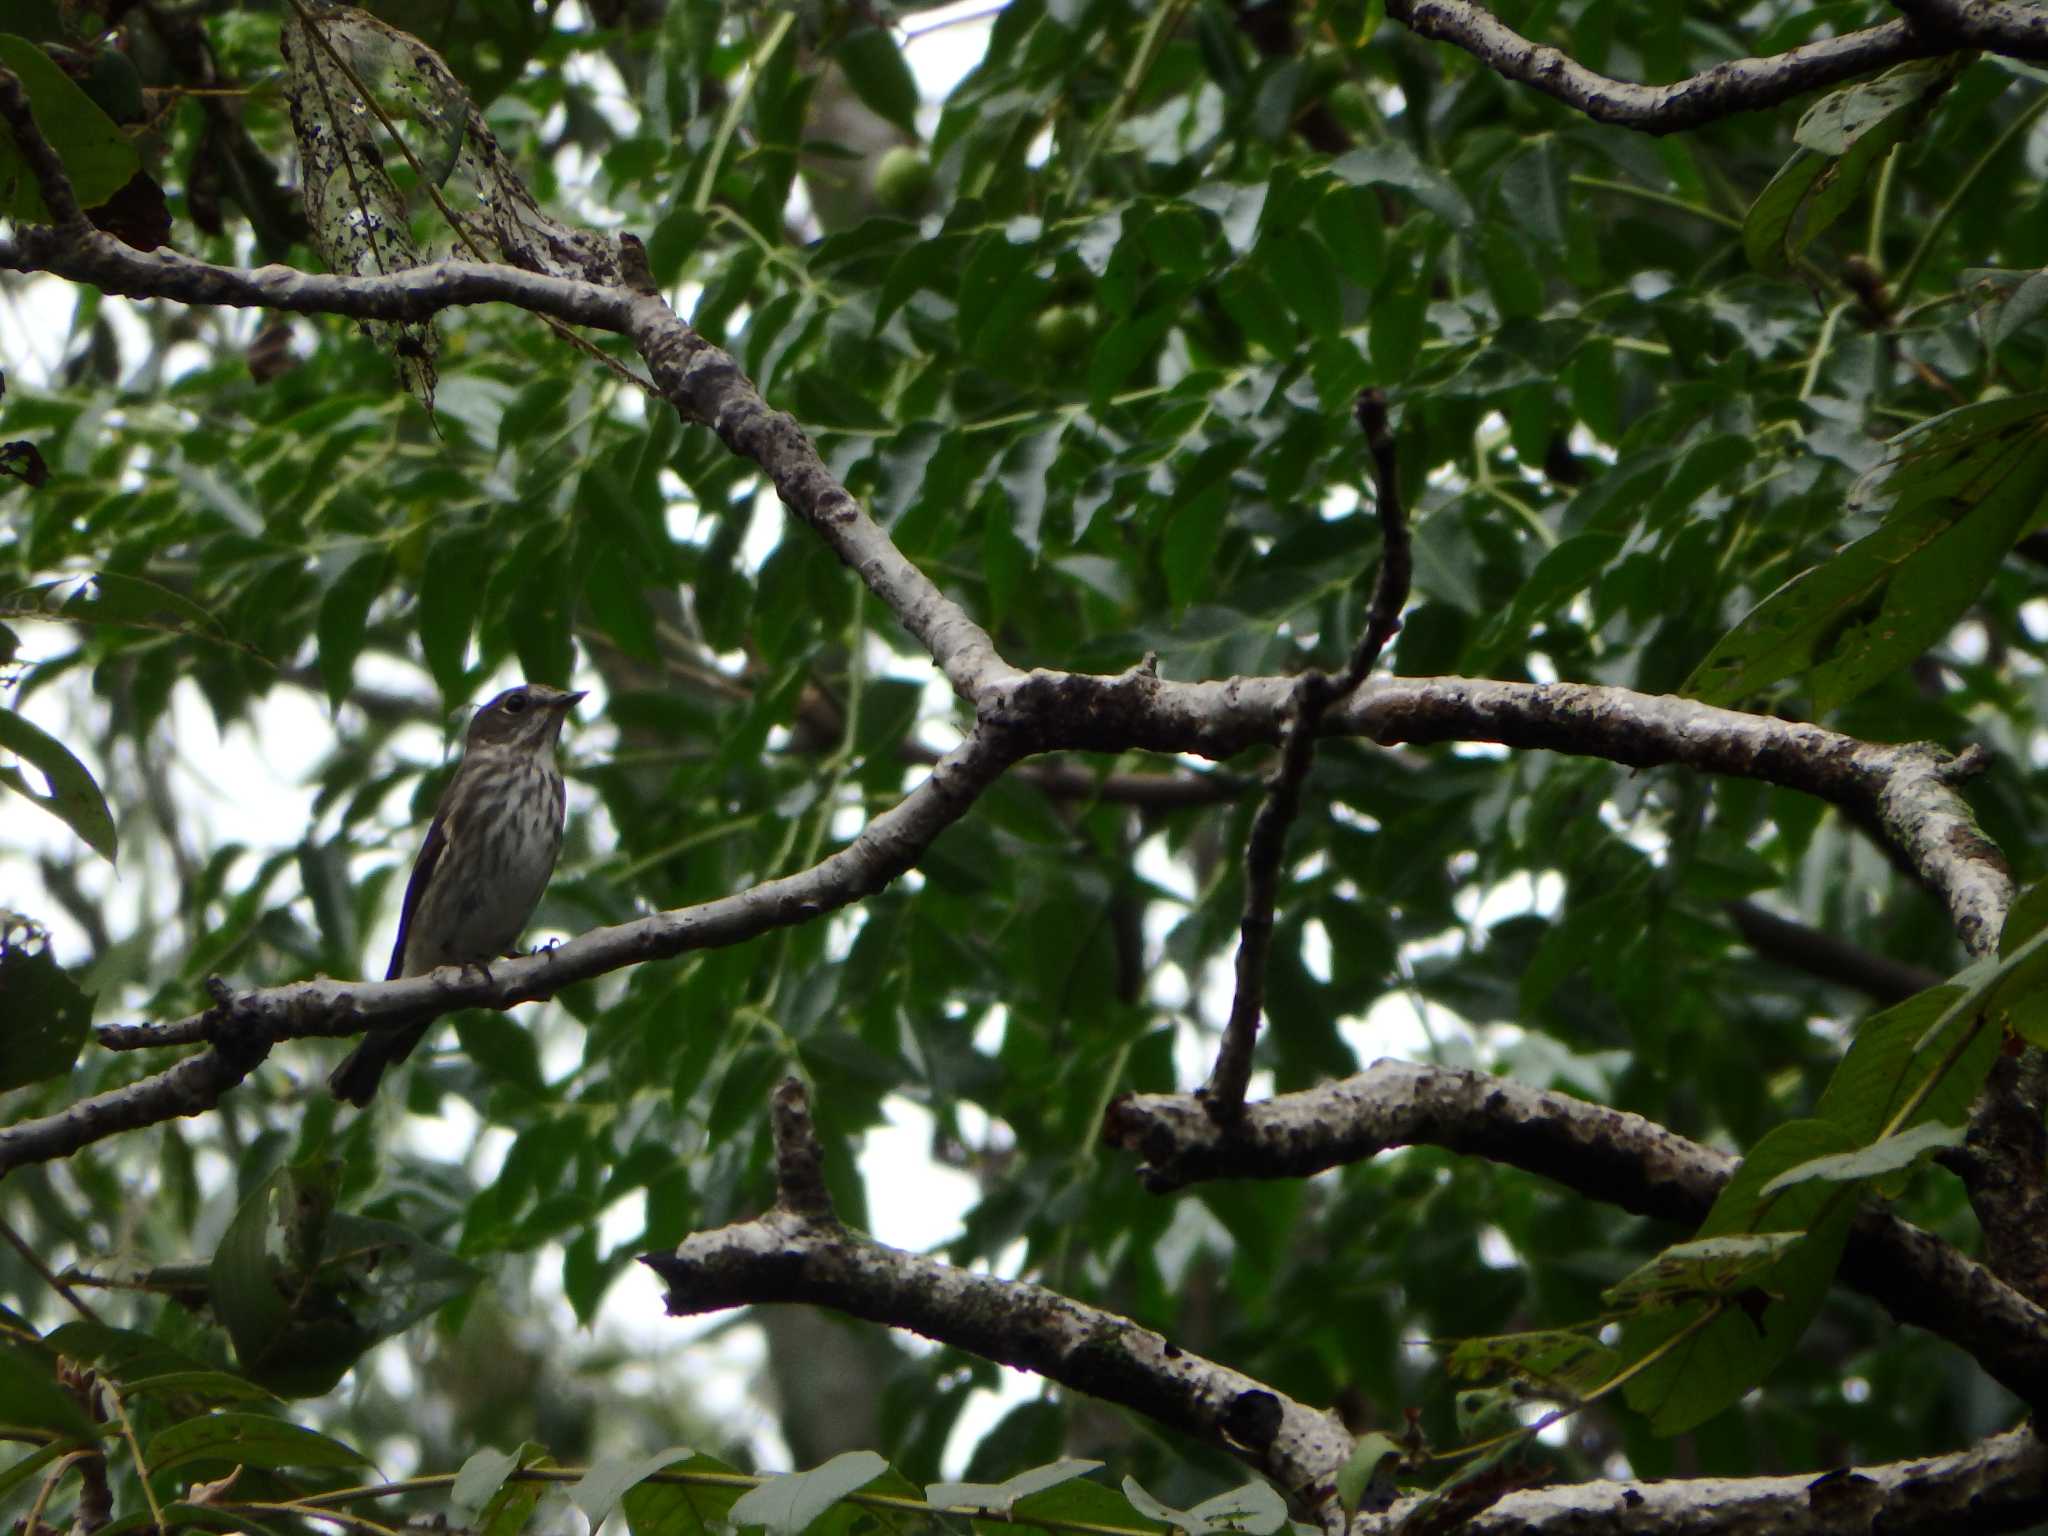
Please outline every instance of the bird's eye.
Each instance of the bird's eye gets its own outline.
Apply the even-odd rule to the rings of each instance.
[[[506,696],[501,707],[508,713],[516,715],[524,712],[529,703],[529,696],[523,692],[516,692]]]

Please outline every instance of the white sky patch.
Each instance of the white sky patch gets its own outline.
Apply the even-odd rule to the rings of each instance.
[[[1478,1237],[1479,1260],[1488,1268],[1502,1270],[1517,1268],[1521,1262],[1520,1256],[1504,1232],[1492,1225],[1481,1228]]]
[[[1530,913],[1545,917],[1552,916],[1558,908],[1565,892],[1565,880],[1556,871],[1544,871],[1533,877],[1527,871],[1519,871],[1483,890],[1467,887],[1454,894],[1453,908],[1462,920],[1474,928],[1486,928],[1512,917]]]
[[[913,1252],[926,1253],[961,1234],[966,1211],[981,1197],[975,1181],[968,1174],[935,1163],[931,1158],[935,1120],[929,1111],[897,1094],[883,1100],[887,1126],[869,1129],[864,1138],[857,1166],[870,1196],[870,1220],[874,1236],[881,1242]]]
[[[1326,985],[1332,980],[1332,944],[1328,929],[1320,918],[1311,918],[1304,924],[1301,951],[1302,963],[1312,978],[1319,983]]]

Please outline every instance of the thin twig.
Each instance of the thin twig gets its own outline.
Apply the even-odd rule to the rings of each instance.
[[[806,1091],[798,1077],[786,1077],[775,1091],[771,1104],[771,1126],[775,1157],[778,1208],[809,1221],[831,1222],[837,1219],[823,1173],[823,1152],[810,1113]]]
[[[0,1235],[52,1290],[70,1305],[86,1320],[104,1324],[104,1319],[59,1276],[50,1269],[24,1239],[6,1221],[0,1221]]]
[[[1700,127],[1739,113],[1777,106],[1793,97],[1910,60],[1954,51],[1948,40],[1930,36],[1903,18],[1797,47],[1773,56],[1730,60],[1670,84],[1654,86],[1622,81],[1598,73],[1559,50],[1521,35],[1473,0],[1387,0],[1386,14],[1421,36],[1461,47],[1498,75],[1538,90],[1598,121],[1655,134]]]
[[[150,1481],[150,1472],[132,1422],[118,1389],[113,1382],[103,1380],[101,1384],[105,1399],[110,1405],[133,1460],[134,1469],[150,1512],[153,1528],[160,1532],[166,1530],[163,1512]]]
[[[1400,627],[1400,613],[1408,594],[1413,564],[1406,519],[1399,493],[1396,457],[1383,392],[1366,389],[1357,399],[1354,416],[1366,437],[1372,459],[1377,509],[1382,531],[1382,553],[1366,625],[1343,671],[1335,676],[1311,668],[1296,678],[1278,764],[1251,830],[1245,854],[1245,900],[1236,959],[1233,1004],[1213,1070],[1201,1093],[1211,1113],[1221,1119],[1233,1118],[1242,1110],[1261,1013],[1282,859],[1288,829],[1298,813],[1302,789],[1313,762],[1315,739],[1325,713],[1356,690]]]
[[[29,104],[25,85],[12,72],[0,67],[0,115],[12,135],[19,154],[26,161],[53,223],[68,235],[89,226],[60,157],[39,128]]]

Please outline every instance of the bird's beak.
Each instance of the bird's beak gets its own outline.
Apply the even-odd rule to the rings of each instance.
[[[564,714],[572,710],[582,699],[588,696],[586,691],[576,691],[566,694],[559,702],[559,707]]]

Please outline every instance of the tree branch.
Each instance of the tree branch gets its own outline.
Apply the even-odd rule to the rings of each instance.
[[[442,262],[376,278],[315,277],[275,266],[249,271],[215,266],[166,251],[138,252],[95,230],[55,231],[28,226],[0,244],[0,269],[44,271],[132,296],[414,321],[456,304],[508,302],[635,338],[668,399],[769,472],[788,506],[826,540],[914,634],[982,718],[1011,726],[1020,755],[1052,750],[1192,752],[1218,759],[1277,738],[1291,678],[1172,683],[1141,667],[1114,676],[1018,670],[1001,659],[988,635],[909,561],[827,471],[791,417],[770,411],[730,357],[688,330],[656,295],[485,264]],[[1394,679],[1366,685],[1323,718],[1324,734],[1364,734],[1380,741],[1492,740],[1602,757],[1637,767],[1669,762],[1781,784],[1877,817],[1886,836],[1945,902],[1964,945],[1981,954],[1993,944],[2012,892],[2009,874],[1951,784],[1979,764],[1982,755],[1953,757],[1929,746],[1879,746],[1812,726],[1593,686]]]
[[[1131,1320],[1081,1303],[1039,1286],[970,1272],[881,1244],[814,1209],[811,1196],[783,1182],[774,1209],[754,1220],[691,1235],[673,1252],[641,1256],[668,1286],[667,1310],[678,1317],[756,1303],[810,1303],[927,1337],[1125,1407],[1239,1458],[1274,1480],[1302,1512],[1337,1533],[1345,1522],[1334,1501],[1335,1477],[1350,1454],[1353,1439],[1334,1415],[1300,1405],[1259,1381],[1184,1350]],[[801,1091],[787,1084],[777,1093],[774,1116],[779,1182],[794,1164],[807,1168],[798,1185],[807,1186],[817,1175],[816,1162],[784,1153],[814,1141]]]
[[[584,934],[542,955],[388,982],[308,981],[241,994],[232,1004],[237,1021],[264,1039],[347,1035],[429,1019],[466,1007],[506,1008],[628,965],[737,942],[823,914],[880,889],[920,857],[933,839],[1024,752],[1064,748],[1121,752],[1136,748],[1219,756],[1278,739],[1295,680],[1275,677],[1175,684],[1140,666],[1116,676],[1033,671],[989,689],[978,729],[903,801],[875,818],[855,840],[808,870],[720,899]],[[1871,813],[1946,904],[1966,945],[1978,953],[1994,946],[2012,890],[2003,861],[1983,836],[1952,781],[1974,762],[1922,744],[1874,745],[1816,727],[1612,687],[1380,677],[1326,715],[1323,731],[1398,741],[1484,740],[1606,758],[1635,767],[1669,763],[1778,784]],[[191,1112],[161,1074],[49,1117],[0,1129],[0,1173],[20,1163],[50,1160],[117,1131]],[[100,1044],[115,1049],[198,1043],[210,1038],[204,1015],[164,1024],[101,1027]]]
[[[1778,916],[1751,901],[1730,901],[1722,908],[1745,943],[1761,956],[1820,979],[1856,990],[1885,1005],[1893,1004],[1938,984],[1947,978],[1923,967],[1902,963],[1805,924]]]
[[[1952,1455],[1786,1476],[1746,1478],[1696,1477],[1635,1482],[1597,1481],[1513,1492],[1457,1527],[1460,1536],[1577,1536],[1591,1532],[1656,1536],[1871,1536],[1938,1536],[2028,1529],[2048,1514],[2048,1450],[2029,1428],[2019,1428]],[[1397,1536],[1415,1500],[1404,1499],[1382,1516],[1360,1516],[1351,1523],[1350,1536]]]
[[[1950,46],[1976,48],[2015,58],[2038,60],[2048,59],[2048,13],[2039,4],[2017,4],[2007,0],[1893,0],[1894,6],[1923,34]]]
[[[1224,1365],[1193,1355],[1129,1319],[1085,1305],[1035,1284],[975,1274],[881,1244],[841,1225],[816,1200],[823,1186],[802,1088],[786,1082],[777,1094],[773,1112],[779,1186],[777,1205],[761,1217],[685,1238],[675,1251],[641,1256],[666,1284],[670,1315],[691,1315],[751,1304],[806,1303],[914,1332],[1137,1412],[1241,1459],[1275,1481],[1300,1511],[1334,1534],[1348,1525],[1334,1498],[1334,1481],[1354,1442],[1338,1421]],[[2048,1512],[2048,1450],[2024,1427],[1947,1457],[1784,1477],[1583,1483],[1510,1493],[1460,1528],[1470,1532],[1542,1532],[1817,1533],[1862,1536],[1872,1530],[1945,1536],[1953,1530],[2016,1529]],[[1384,1513],[1350,1519],[1348,1536],[1394,1536],[1418,1500],[1409,1497]],[[1672,1138],[1663,1167],[1680,1178],[1725,1156]],[[1176,1099],[1180,1124],[1209,1140],[1226,1137],[1195,1099]],[[1463,1072],[1437,1075],[1519,1092],[1514,1085]],[[1648,1122],[1581,1104],[1593,1116]],[[1616,1128],[1604,1124],[1586,1139],[1593,1145]],[[1377,1070],[1427,1071],[1384,1062]],[[1247,1111],[1254,1122],[1270,1105]]]
[[[498,1008],[552,996],[565,986],[651,959],[733,944],[809,920],[882,889],[910,867],[1014,760],[993,731],[978,731],[942,760],[904,800],[877,816],[847,845],[800,873],[768,881],[732,896],[590,932],[539,954],[385,982],[359,983],[322,978],[239,994],[203,1014],[163,1025],[103,1026],[96,1032],[102,1046],[132,1048],[216,1040],[224,1029],[264,1045],[290,1038],[345,1035],[427,1021],[468,1006]],[[90,1098],[55,1114],[0,1127],[0,1176],[15,1166],[59,1158],[112,1134],[208,1108],[232,1082],[215,1085],[223,1069],[208,1066],[221,1051],[216,1049],[133,1084]]]
[[[1388,0],[1386,14],[1424,37],[1458,46],[1503,77],[1528,85],[1598,121],[1656,134],[1694,128],[1743,112],[1775,106],[1801,94],[1907,61],[1951,51],[1951,46],[1902,19],[1800,47],[1769,57],[1732,60],[1666,86],[1649,86],[1616,80],[1593,71],[1559,50],[1523,37],[1472,0]]]
[[[1227,1120],[1241,1109],[1250,1078],[1254,1048],[1264,1005],[1265,980],[1287,832],[1298,813],[1302,788],[1313,765],[1315,741],[1324,713],[1358,688],[1400,626],[1400,614],[1408,596],[1412,563],[1406,519],[1399,495],[1396,457],[1383,392],[1368,388],[1357,397],[1354,415],[1367,439],[1373,466],[1382,551],[1367,621],[1343,672],[1334,677],[1311,667],[1296,680],[1281,740],[1280,760],[1249,834],[1245,856],[1245,895],[1236,960],[1234,999],[1211,1074],[1201,1093],[1212,1114]]]
[[[59,231],[72,237],[90,228],[59,157],[40,130],[30,106],[25,89],[16,75],[0,66],[0,119],[9,130],[18,151],[28,166],[46,208]]]
[[[1113,1103],[1103,1125],[1105,1140],[1141,1158],[1140,1174],[1149,1190],[1164,1193],[1207,1180],[1301,1178],[1406,1145],[1430,1144],[1536,1173],[1586,1196],[1637,1214],[1693,1227],[1704,1217],[1740,1159],[1690,1140],[1641,1117],[1482,1073],[1384,1060],[1355,1077],[1246,1107],[1238,1124],[1220,1127],[1193,1095],[1126,1095]],[[1992,1377],[2034,1408],[2048,1407],[2048,1312],[1949,1245],[1869,1204],[1855,1219],[1839,1278],[1881,1304],[1899,1322],[1923,1328],[1964,1350]]]
[[[759,465],[769,476],[785,506],[816,533],[917,638],[963,700],[977,705],[985,689],[1019,674],[997,652],[990,636],[901,552],[861,506],[830,473],[796,420],[769,407],[733,358],[680,321],[658,292],[635,293],[626,330],[648,365],[656,385],[685,421],[708,425],[732,452]]]

